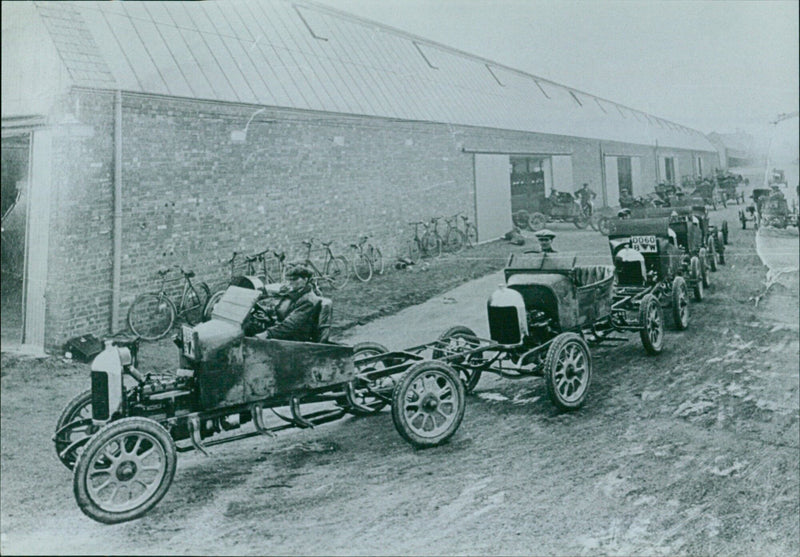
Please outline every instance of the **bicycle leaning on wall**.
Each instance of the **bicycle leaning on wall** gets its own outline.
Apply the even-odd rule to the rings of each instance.
[[[209,286],[204,282],[193,284],[191,280],[196,274],[192,271],[186,271],[182,268],[178,267],[182,277],[166,278],[173,269],[162,269],[157,273],[161,280],[159,291],[141,294],[135,298],[128,310],[127,317],[128,326],[133,333],[144,340],[154,341],[166,336],[172,328],[178,319],[192,325],[198,323],[202,319],[203,310],[210,295]],[[174,282],[183,279],[183,288],[177,306],[169,296],[166,288],[167,282]]]
[[[346,257],[334,255],[330,246],[333,241],[321,242],[324,249],[324,259],[319,268],[310,258],[313,242],[314,239],[302,242],[306,249],[305,258],[300,262],[311,270],[316,280],[316,284],[320,287],[329,286],[334,289],[340,289],[344,287],[349,280],[349,265]]]

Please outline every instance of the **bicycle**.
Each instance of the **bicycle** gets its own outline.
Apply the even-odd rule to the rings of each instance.
[[[369,237],[365,235],[360,238],[360,243],[364,244],[363,249],[371,261],[374,272],[380,275],[384,273],[384,261],[382,255],[382,253],[378,247],[368,242]]]
[[[463,222],[466,245],[469,248],[473,248],[477,244],[478,238],[477,229],[475,225],[469,221],[469,217],[465,215],[459,215]]]
[[[444,245],[449,252],[456,253],[460,253],[464,249],[466,242],[466,237],[464,232],[458,228],[457,223],[459,212],[454,215],[444,219],[447,225],[447,229],[444,235]]]
[[[157,272],[161,282],[158,292],[152,292],[141,294],[135,298],[128,310],[127,317],[127,325],[133,333],[144,340],[153,341],[165,337],[173,327],[177,318],[181,319],[192,326],[201,320],[207,300],[211,297],[208,285],[204,282],[193,284],[191,280],[196,274],[192,271],[186,271],[179,267],[182,278],[170,279],[166,278],[172,269],[162,269]],[[165,286],[167,282],[180,280],[183,279],[183,289],[177,307],[168,295]]]
[[[355,252],[352,264],[353,272],[357,279],[363,282],[369,282],[373,275],[373,266],[371,260],[364,249],[364,242],[367,237],[362,237],[359,242],[350,244],[350,246]]]
[[[425,229],[422,239],[423,246],[428,254],[436,257],[440,257],[442,253],[442,249],[444,245],[444,240],[438,231],[438,222],[443,217],[431,217],[429,225],[424,225]]]
[[[307,249],[305,258],[300,262],[309,268],[315,276],[317,284],[322,282],[330,286],[334,289],[340,289],[344,287],[349,280],[348,270],[349,266],[347,259],[342,256],[334,256],[330,247],[332,241],[326,242],[321,242],[325,249],[325,254],[322,266],[322,271],[311,261],[310,256],[314,239],[302,242]]]
[[[272,251],[273,258],[277,260],[278,270],[278,278],[273,277],[268,271],[266,253],[271,250],[265,250],[256,254],[245,257],[246,268],[244,276],[235,272],[235,263],[238,253],[234,251],[231,259],[226,262],[230,267],[230,277],[228,283],[220,289],[216,290],[208,299],[203,309],[202,318],[203,321],[208,321],[217,302],[221,299],[228,287],[232,285],[241,287],[252,288],[253,285],[251,281],[242,277],[254,276],[265,284],[277,283],[285,281],[285,252],[280,252]],[[258,273],[256,269],[256,263],[261,263],[261,273]]]
[[[384,262],[380,249],[368,242],[369,237],[364,235],[359,238],[358,243],[351,244],[350,247],[358,252],[355,256],[353,263],[353,270],[357,278],[363,282],[368,282],[374,274],[383,274],[384,270]]]

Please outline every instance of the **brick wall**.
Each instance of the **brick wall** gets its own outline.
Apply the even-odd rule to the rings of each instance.
[[[335,252],[349,254],[348,245],[362,233],[371,235],[391,262],[414,234],[409,222],[462,211],[474,218],[473,151],[542,154],[572,154],[574,186],[587,182],[601,192],[600,142],[560,136],[273,109],[254,114],[254,107],[126,94],[122,96],[123,109],[121,322],[136,294],[157,288],[156,269],[176,265],[195,270],[199,279],[221,284],[229,275],[224,263],[233,251],[250,253],[270,247],[287,251],[292,259],[304,255],[302,241],[309,238],[333,240]],[[90,137],[62,136],[56,140],[54,185],[56,192],[51,240],[48,343],[52,347],[79,333],[107,334],[110,318],[113,228],[113,94],[80,91],[67,102],[71,108],[78,99],[80,121],[94,130]],[[653,157],[653,148],[602,142],[603,151]],[[643,182],[655,184],[655,165],[643,163]],[[252,115],[244,142],[232,140],[231,131],[242,131]]]

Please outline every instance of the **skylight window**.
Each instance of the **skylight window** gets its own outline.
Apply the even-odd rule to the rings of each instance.
[[[313,29],[305,18],[302,14],[298,5],[293,5],[294,9],[305,26],[311,34],[313,38],[324,41],[328,41],[329,39],[325,37],[316,34]]]
[[[489,72],[495,80],[500,86],[505,87],[505,85],[500,81],[498,77],[491,68],[489,64],[485,64],[486,67]]]
[[[431,69],[439,69],[438,67],[432,64],[423,51],[421,47],[417,41],[412,41],[417,50],[422,57]]]

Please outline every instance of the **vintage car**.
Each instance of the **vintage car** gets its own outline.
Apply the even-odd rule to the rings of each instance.
[[[531,213],[523,209],[516,211],[512,214],[512,220],[517,227],[537,231],[543,228],[549,222],[573,222],[578,229],[584,229],[589,225],[591,217],[591,209],[587,207],[585,211],[576,197],[572,193],[553,190],[537,210]]]
[[[481,339],[468,327],[455,326],[442,333],[440,340],[448,344],[439,351],[462,354],[457,361],[448,362],[461,373],[468,392],[476,386],[483,372],[491,372],[507,378],[544,377],[547,394],[552,403],[564,411],[579,408],[585,401],[592,375],[592,361],[589,345],[607,341],[625,341],[625,337],[613,336],[616,331],[637,331],[648,354],[657,354],[663,350],[664,339],[663,314],[655,298],[643,299],[636,316],[631,319],[623,319],[612,300],[614,267],[606,265],[575,265],[576,256],[567,254],[529,253],[511,254],[504,272],[506,281],[490,297],[487,303],[490,339]]]
[[[157,504],[165,495],[176,473],[176,453],[195,449],[207,455],[208,447],[258,435],[272,436],[281,429],[313,427],[351,414],[366,415],[392,403],[392,419],[400,435],[415,447],[433,447],[446,441],[457,431],[464,414],[465,390],[457,372],[445,363],[385,354],[387,350],[371,342],[353,347],[327,342],[328,324],[321,318],[310,343],[246,337],[243,326],[262,293],[257,290],[231,286],[214,308],[211,319],[194,327],[184,326],[175,340],[180,350],[180,364],[174,373],[144,373],[137,368],[138,339],[109,340],[91,365],[91,389],[72,399],[60,416],[53,439],[59,460],[73,471],[73,491],[80,509],[94,520],[111,524],[138,518]],[[386,388],[380,398],[370,391],[379,383]],[[278,425],[270,425],[264,415],[270,409]],[[313,410],[305,414],[301,405],[313,403]],[[318,313],[323,315],[324,298],[319,304]]]
[[[718,170],[715,176],[716,182],[723,198],[726,202],[731,201],[735,202],[737,205],[744,202],[745,198],[743,191],[738,191],[736,188],[742,184],[749,185],[749,180],[740,175],[735,175],[730,172]]]
[[[683,275],[689,266],[695,274],[692,282],[702,288],[702,283],[699,273],[699,259],[695,256],[690,258],[684,249],[679,246],[677,234],[673,229],[669,217],[636,219],[618,219],[613,221],[608,238],[617,278],[614,293],[615,304],[625,305],[651,295],[659,302],[659,306],[670,308],[674,327],[681,331],[688,327],[689,320],[687,283]],[[687,265],[687,258],[692,262]]]
[[[739,219],[742,225],[742,229],[746,229],[748,222],[753,222],[756,229],[759,225],[764,204],[773,192],[772,188],[754,188],[750,196],[753,202],[744,209],[739,211]]]
[[[770,226],[776,228],[787,228],[787,226],[798,226],[798,216],[796,207],[790,210],[787,200],[783,193],[779,191],[775,191],[765,198],[760,206],[758,224],[761,226]]]

